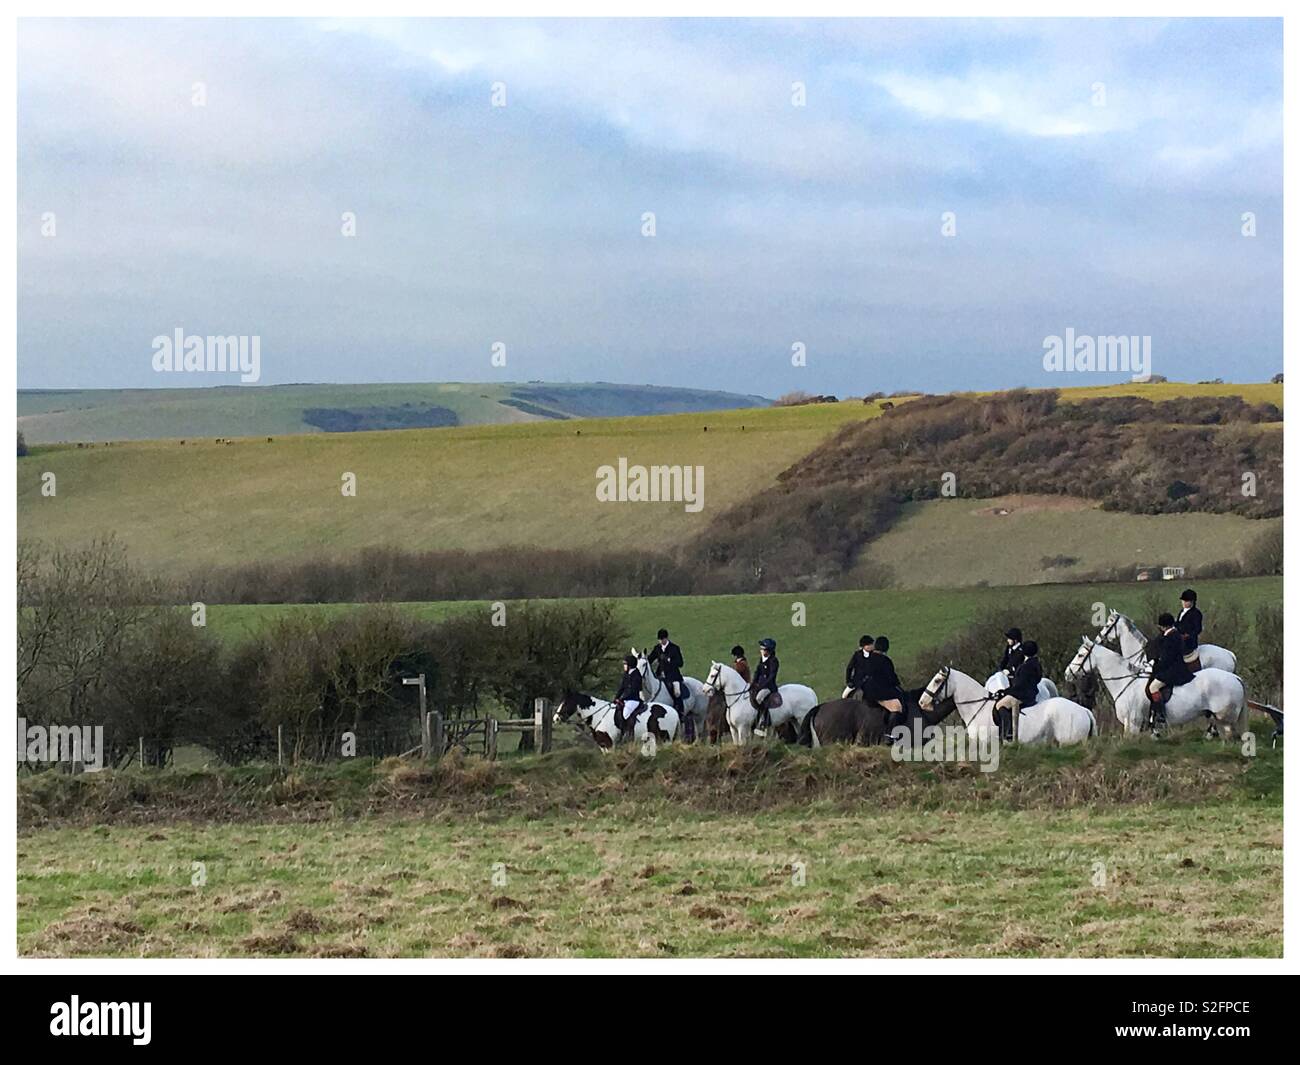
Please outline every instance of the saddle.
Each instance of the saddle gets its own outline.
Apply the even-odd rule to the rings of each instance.
[[[783,705],[783,701],[778,690],[772,692],[769,698],[764,705],[769,712]],[[751,689],[750,696],[751,703],[756,707],[759,705],[755,700],[757,692]]]
[[[643,702],[638,705],[637,709],[630,717],[626,717],[624,713],[625,702],[617,699],[614,704],[614,722],[619,731],[628,731],[633,728],[636,718],[643,712],[649,709],[649,704]]]

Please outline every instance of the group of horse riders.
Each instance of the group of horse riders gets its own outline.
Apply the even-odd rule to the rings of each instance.
[[[1203,616],[1197,605],[1197,593],[1186,588],[1180,595],[1180,612],[1176,617],[1167,611],[1158,617],[1160,635],[1156,642],[1151,678],[1147,686],[1147,693],[1152,705],[1152,725],[1158,729],[1166,726],[1164,706],[1173,688],[1189,682],[1200,665],[1198,655],[1199,639],[1203,625]],[[1008,676],[1009,686],[999,694],[992,713],[1002,741],[1009,741],[1013,735],[1014,716],[1026,707],[1034,705],[1043,676],[1036,641],[1024,640],[1020,628],[1012,627],[1005,632],[1006,645],[999,668]]]
[[[752,678],[743,646],[734,646],[731,651],[735,669],[750,684],[750,697],[759,714],[755,729],[755,735],[764,736],[770,724],[770,710],[780,704],[777,680],[779,662],[776,656],[776,641],[769,637],[759,640],[760,660]],[[647,657],[647,661],[667,690],[678,713],[683,715],[684,738],[688,744],[695,741],[695,724],[693,716],[683,714],[687,693],[682,671],[684,661],[681,649],[671,638],[667,629],[660,628],[657,635],[657,641]],[[637,658],[630,654],[623,658],[623,675],[614,701],[616,708],[615,720],[621,730],[630,731],[640,708],[642,681]]]
[[[1199,665],[1198,650],[1203,621],[1195,590],[1186,589],[1180,594],[1180,614],[1162,613],[1157,621],[1160,630],[1148,692],[1152,703],[1153,723],[1163,728],[1165,716],[1164,705],[1174,687],[1190,682]],[[889,637],[863,635],[846,668],[843,699],[857,694],[887,712],[885,736],[906,720],[903,688],[889,654]],[[999,667],[1009,680],[1006,689],[996,693],[993,716],[1003,742],[1013,740],[1015,715],[1036,703],[1043,675],[1037,642],[1024,639],[1020,628],[1012,627],[1004,632],[1005,643]],[[780,704],[777,680],[779,668],[775,640],[769,637],[759,640],[760,660],[752,676],[743,646],[732,647],[733,667],[750,686],[750,697],[759,714],[754,733],[764,737],[770,725],[770,710]],[[670,693],[675,709],[682,714],[687,691],[682,672],[684,661],[680,647],[670,639],[668,630],[661,628],[646,660]],[[621,729],[631,730],[642,700],[642,678],[635,655],[623,658],[623,676],[615,699],[616,721]],[[695,740],[694,717],[683,714],[686,742]]]

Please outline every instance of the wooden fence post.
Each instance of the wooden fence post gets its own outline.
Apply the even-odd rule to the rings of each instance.
[[[143,739],[142,735],[139,739],[139,760],[141,769],[145,768],[144,755],[144,748]]]
[[[432,711],[430,715],[431,721],[430,729],[431,743],[431,752],[433,759],[439,760],[444,752],[444,725],[443,718],[440,712]]]
[[[498,727],[498,722],[496,718],[489,718],[486,722],[486,751],[488,759],[493,761],[497,760]]]
[[[279,767],[283,768],[283,725],[277,725],[277,763]]]
[[[552,741],[552,720],[549,710],[548,701],[544,698],[535,698],[534,707],[534,745],[537,753],[547,753],[551,749]]]
[[[430,714],[426,712],[421,715],[422,733],[421,740],[422,758],[427,761],[431,757],[432,743]]]

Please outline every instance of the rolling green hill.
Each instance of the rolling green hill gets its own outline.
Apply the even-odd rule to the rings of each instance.
[[[212,436],[102,444],[37,446],[17,464],[19,535],[72,545],[110,532],[126,545],[133,561],[160,574],[180,575],[199,567],[349,555],[364,547],[493,551],[519,547],[665,550],[682,544],[735,504],[760,497],[789,468],[842,427],[880,414],[880,404],[844,403],[564,421],[541,417],[507,424],[376,432],[266,434],[217,443]],[[978,552],[955,550],[940,521],[908,520],[884,541],[882,561],[909,565],[919,544],[929,565],[947,569],[930,583],[950,584],[1062,579],[1110,564],[1137,541],[1155,546],[1176,527],[1170,520],[1090,511],[1058,520],[1034,516],[1013,555],[1028,563],[984,574],[983,563],[1012,553],[1009,545],[985,538]],[[624,457],[632,464],[704,467],[704,509],[690,514],[681,503],[609,505],[596,500],[597,470]],[[1176,544],[1191,564],[1234,557],[1245,540],[1263,530],[1263,524],[1234,516],[1188,515],[1187,536]],[[1206,388],[1238,388],[1252,399],[1281,403],[1281,385],[1183,386],[1124,385],[1128,394],[1193,395]],[[446,394],[445,402],[484,402],[476,384]],[[281,392],[226,389],[234,406]],[[572,386],[572,407],[587,411],[594,386]],[[1051,573],[1039,560],[1064,555],[1079,561]],[[44,473],[56,475],[57,494],[51,497],[40,491]],[[390,407],[397,395],[371,391],[366,400]],[[342,478],[355,473],[356,497],[341,495]],[[1082,388],[1061,393],[1066,402],[1096,393]],[[559,394],[570,386],[543,386]]]
[[[577,548],[668,547],[693,534],[724,508],[771,484],[776,475],[846,421],[876,415],[878,408],[848,403],[706,413],[387,432],[325,433],[238,439],[227,445],[205,440],[143,441],[81,448],[67,445],[38,448],[18,463],[19,534],[72,544],[111,532],[127,545],[133,560],[162,572],[182,573],[201,563],[231,564],[302,557],[304,553],[344,553],[364,547],[505,549],[515,545]],[[596,500],[596,469],[624,457],[632,464],[704,465],[704,508],[688,514],[682,504],[608,505]],[[357,475],[357,496],[347,499],[340,491],[344,473]],[[56,474],[57,495],[41,495],[41,476],[47,471]]]
[[[313,384],[117,390],[19,390],[18,399],[19,426],[29,443],[84,442],[279,435],[315,432],[492,424],[583,417],[604,417],[680,413],[766,406],[768,401],[758,396],[694,389],[609,384],[413,383],[409,384]]]

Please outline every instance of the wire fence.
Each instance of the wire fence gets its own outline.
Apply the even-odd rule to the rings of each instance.
[[[45,728],[51,739],[38,748],[19,742],[18,771],[33,773],[54,769],[198,768],[212,766],[327,764],[357,760],[377,761],[394,757],[440,758],[453,749],[491,759],[515,750],[549,750],[551,742],[550,710],[545,700],[538,699],[533,718],[447,717],[434,711],[402,723],[346,725],[297,729],[287,726],[218,733],[182,731],[167,736],[126,734],[121,730],[81,730],[74,745],[57,736],[58,725]]]

